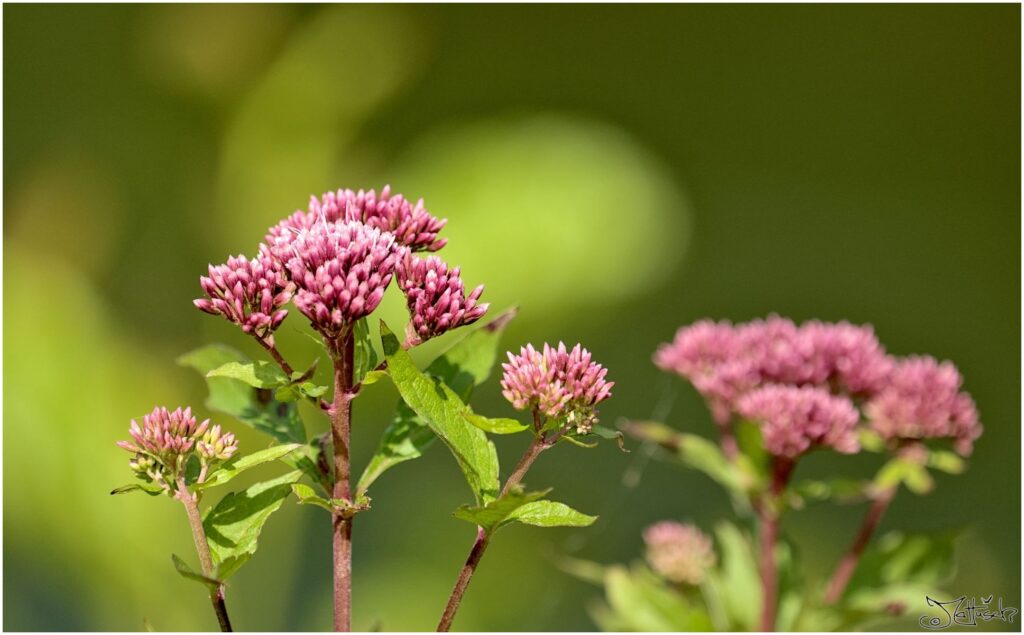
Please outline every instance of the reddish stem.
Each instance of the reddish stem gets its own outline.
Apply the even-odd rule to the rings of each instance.
[[[342,334],[340,350],[334,356],[334,396],[330,411],[332,430],[335,481],[332,496],[337,499],[350,500],[350,446],[354,341],[350,330]],[[352,548],[352,518],[336,510],[332,516],[333,539],[334,595],[334,630],[340,632],[351,632]]]
[[[857,567],[860,558],[863,552],[881,521],[882,517],[895,496],[896,489],[892,488],[883,492],[875,498],[865,515],[862,524],[849,549],[839,562],[825,593],[824,598],[825,604],[834,604],[840,599]]]
[[[756,506],[760,520],[760,561],[759,565],[762,587],[762,607],[760,623],[760,631],[773,631],[775,627],[778,593],[778,575],[775,557],[775,547],[778,540],[781,514],[782,510],[781,499],[795,464],[791,460],[777,457],[773,461],[773,471],[769,500],[763,500]]]
[[[183,476],[177,478],[177,492],[176,497],[183,503],[188,517],[201,567],[204,576],[213,580],[215,574],[213,560],[206,537],[196,498],[188,489]],[[224,592],[224,585],[220,584],[210,590],[210,599],[220,627],[222,632],[231,632],[232,629],[226,607]]]

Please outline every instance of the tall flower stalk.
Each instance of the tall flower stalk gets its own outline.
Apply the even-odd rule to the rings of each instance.
[[[557,348],[545,344],[540,352],[531,345],[522,348],[519,355],[508,354],[509,362],[503,365],[502,387],[504,396],[516,409],[531,411],[531,442],[502,487],[497,500],[507,499],[522,489],[521,484],[528,471],[540,455],[571,434],[589,435],[597,421],[596,405],[609,397],[614,384],[605,380],[607,369],[592,360],[589,352],[578,344],[570,351],[560,342]],[[491,528],[479,525],[476,537],[447,602],[437,628],[438,633],[449,631],[464,595],[497,526]]]

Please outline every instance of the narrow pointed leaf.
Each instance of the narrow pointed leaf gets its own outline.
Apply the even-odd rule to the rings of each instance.
[[[398,339],[382,321],[381,324],[382,343],[388,366],[388,372],[404,401],[451,450],[479,504],[494,500],[498,492],[498,462],[495,448],[483,431],[469,424],[465,417],[471,412],[454,391],[445,384],[421,372],[415,365],[408,353],[400,345]]]
[[[165,489],[154,483],[149,483],[140,482],[129,484],[116,488],[109,493],[112,495],[117,495],[129,493],[136,491],[141,491],[152,496],[156,496],[165,492]]]
[[[211,370],[206,373],[206,377],[224,377],[238,380],[253,387],[267,389],[275,388],[289,383],[290,379],[277,365],[271,362],[261,360],[247,363],[229,362]]]
[[[428,366],[425,372],[448,385],[464,401],[468,401],[474,387],[486,381],[497,359],[497,351],[502,333],[515,314],[513,309],[504,312],[484,326],[472,331],[443,353]],[[364,493],[375,480],[388,469],[406,461],[417,458],[435,441],[436,437],[427,425],[404,401],[400,400],[393,420],[384,433],[378,448],[358,482],[357,492]],[[363,384],[370,383],[371,378],[387,375],[385,371],[373,371],[364,379]]]
[[[529,426],[510,418],[490,418],[473,413],[466,414],[467,421],[480,429],[493,434],[514,434],[529,429]]]
[[[192,570],[179,556],[172,554],[171,559],[176,571],[182,576],[186,578],[200,583],[210,589],[216,589],[221,583],[221,581],[205,576]]]
[[[551,489],[527,493],[520,491],[514,491],[482,506],[461,506],[453,515],[460,519],[482,527],[486,532],[491,533],[505,523],[516,510],[526,504],[543,498]]]
[[[206,489],[227,483],[241,473],[258,465],[283,458],[300,448],[303,444],[294,443],[275,446],[231,460],[213,473],[211,477],[203,483],[196,485],[196,489]]]
[[[523,504],[509,515],[508,522],[512,521],[540,527],[584,527],[593,524],[598,517],[584,514],[560,502],[542,500]]]

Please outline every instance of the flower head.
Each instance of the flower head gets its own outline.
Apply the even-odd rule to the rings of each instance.
[[[845,321],[833,324],[816,321],[811,321],[801,326],[801,334],[810,344],[811,357],[810,364],[814,369],[814,377],[819,382],[830,382],[851,394],[872,396],[885,385],[894,365],[893,358],[887,355],[870,325],[854,325]]]
[[[446,219],[438,219],[427,212],[421,199],[414,206],[400,194],[391,194],[389,186],[385,186],[379,195],[374,191],[343,189],[325,193],[319,199],[311,196],[307,211],[299,210],[269,229],[265,241],[273,255],[285,263],[290,257],[292,243],[300,232],[311,228],[319,222],[333,223],[358,222],[391,234],[399,244],[413,251],[437,251],[446,244],[447,239],[439,239],[437,235],[446,223]]]
[[[832,395],[824,389],[809,386],[799,387],[780,385],[768,385],[752,391],[741,398],[737,404],[738,412],[744,417],[760,425],[765,447],[772,455],[793,459],[815,446],[824,445],[843,453],[856,453],[860,448],[855,429],[859,419],[858,412],[849,398]]]
[[[356,222],[331,223],[324,221],[299,231],[291,245],[292,254],[286,265],[296,286],[295,304],[320,332],[330,337],[336,336],[347,326],[371,313],[379,304],[392,277],[398,255],[397,249],[392,235]]]
[[[272,257],[265,246],[261,246],[259,255],[250,261],[243,256],[232,257],[223,265],[209,266],[209,276],[200,277],[201,286],[208,297],[194,300],[194,306],[205,312],[222,316],[241,327],[244,332],[253,334],[261,338],[266,338],[281,324],[288,312],[282,307],[290,300],[294,287],[286,278],[280,263]]]
[[[912,356],[897,362],[885,386],[864,407],[871,427],[885,439],[953,438],[956,450],[965,456],[971,453],[974,441],[983,433],[977,410],[973,400],[967,392],[961,392],[962,377],[954,365],[947,361],[940,363],[932,357]]]
[[[650,526],[643,532],[643,538],[646,545],[646,557],[652,568],[659,574],[671,582],[697,585],[701,583],[709,570],[715,566],[717,560],[712,540],[695,525],[668,521],[661,521]]]
[[[449,330],[473,323],[483,316],[489,306],[486,302],[478,305],[478,300],[483,291],[483,285],[478,286],[467,297],[458,266],[451,270],[439,257],[431,256],[424,260],[416,257],[407,250],[399,260],[396,269],[396,276],[399,287],[405,295],[411,318],[411,327],[417,337],[423,341],[442,334]]]
[[[596,420],[596,405],[610,396],[614,383],[604,380],[608,370],[591,359],[591,354],[579,344],[569,351],[561,341],[556,349],[545,344],[542,351],[537,351],[531,344],[522,348],[519,356],[508,353],[509,362],[501,365],[504,371],[501,384],[505,398],[511,402],[516,409],[533,409],[549,417],[556,418],[564,417],[576,427],[578,434],[588,434]]]

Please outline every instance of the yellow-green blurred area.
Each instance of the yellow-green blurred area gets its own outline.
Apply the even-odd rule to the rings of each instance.
[[[497,307],[521,307],[505,347],[545,341],[584,342],[618,382],[602,418],[647,417],[668,403],[670,424],[711,434],[710,418],[692,389],[654,369],[650,354],[681,325],[706,316],[742,320],[769,314],[873,323],[890,352],[931,354],[956,361],[987,425],[965,476],[941,476],[932,496],[900,495],[882,529],[966,529],[951,593],[996,597],[1020,607],[1020,7],[970,6],[45,6],[4,6],[4,180],[3,627],[10,630],[139,630],[146,619],[158,630],[212,629],[216,624],[201,587],[176,575],[169,554],[196,562],[183,510],[169,499],[107,494],[130,479],[127,455],[113,444],[126,436],[129,419],[160,405],[192,404],[205,417],[203,380],[173,360],[184,352],[218,340],[260,354],[230,324],[192,308],[206,264],[253,252],[267,227],[326,189],[391,186],[449,220],[444,256]],[[593,451],[567,446],[545,455],[526,481],[602,520],[587,530],[510,527],[496,539],[465,599],[456,628],[488,630],[589,630],[587,604],[602,591],[563,574],[553,562],[560,553],[611,564],[641,556],[641,528],[660,519],[692,519],[707,529],[731,512],[725,495],[701,475],[605,444]],[[437,445],[422,458],[386,473],[370,490],[374,508],[355,522],[355,626],[360,629],[432,630],[475,533],[449,513],[471,497],[451,456]],[[330,529],[323,511],[288,503],[267,525],[256,556],[231,582],[227,600],[237,627],[249,630],[314,630],[330,628]],[[792,513],[785,521],[811,576],[824,577],[851,537],[863,508],[822,506]],[[367,388],[355,406],[354,461],[360,471],[372,453],[397,397],[386,381]],[[800,466],[806,474],[871,475],[879,459],[820,454]],[[315,356],[301,316],[294,310],[277,339],[298,366]],[[478,412],[511,417],[494,377],[473,398]],[[213,418],[239,433],[243,451],[266,447],[268,439],[222,416]],[[497,438],[505,475],[526,439]],[[404,307],[393,288],[380,313],[400,328]],[[423,363],[457,334],[416,353]],[[327,423],[309,410],[307,428],[320,433]],[[914,628],[922,600],[898,626]]]

